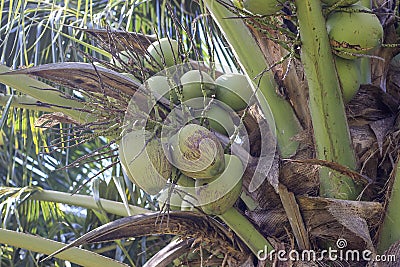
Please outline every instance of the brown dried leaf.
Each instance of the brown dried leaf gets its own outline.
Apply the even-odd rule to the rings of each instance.
[[[310,249],[311,245],[308,237],[309,235],[304,224],[303,218],[301,214],[295,197],[293,193],[288,191],[286,187],[280,184],[279,189],[279,194],[284,208],[290,224],[298,246],[300,250]]]
[[[364,125],[360,126],[350,126],[349,128],[353,144],[354,149],[356,154],[360,157],[373,146],[376,142],[376,138],[372,130],[369,125]]]
[[[347,248],[365,249],[366,245],[373,252],[372,242],[369,233],[368,226],[377,225],[380,219],[383,208],[381,204],[376,202],[354,201],[324,198],[320,197],[297,197],[300,208],[305,222],[312,239],[319,239],[335,241],[339,238],[344,238],[347,242]]]
[[[288,159],[284,159],[284,161],[288,161],[305,164],[317,165],[330,168],[331,169],[337,171],[342,174],[348,176],[357,182],[366,183],[370,183],[373,181],[368,177],[366,176],[354,171],[347,167],[334,162],[327,161],[318,159],[306,159],[302,160]]]
[[[389,249],[384,252],[385,257],[386,255],[386,259],[391,259],[383,262],[380,262],[378,266],[381,267],[397,267],[399,266],[398,259],[400,259],[400,240],[390,246]]]
[[[381,88],[376,86],[363,84],[360,88],[357,93],[354,97],[346,106],[346,112],[349,122],[350,126],[356,125],[360,125],[360,126],[368,124],[371,122],[393,116],[397,110],[398,104],[391,96],[384,92],[383,92]]]
[[[246,247],[240,239],[236,238],[225,228],[215,220],[211,219],[203,214],[191,212],[171,212],[167,214],[150,213],[126,217],[111,222],[89,232],[57,251],[48,256],[45,260],[69,248],[86,244],[111,241],[123,238],[146,236],[160,234],[176,235],[186,239],[192,238],[201,240],[204,248],[208,246],[213,249],[218,248],[223,254],[227,255],[230,261],[238,263],[243,262],[247,257],[249,252],[242,249]]]
[[[292,161],[284,160],[281,163],[281,167],[279,180],[283,184],[292,192],[296,195],[302,195],[317,196],[319,192],[319,167],[315,165],[304,164]],[[297,160],[309,159],[315,156],[315,154],[312,149],[307,148],[309,147],[299,148],[296,154],[292,159]]]
[[[194,240],[195,239],[191,239],[185,240],[178,239],[173,241],[166,246],[160,250],[150,259],[142,266],[145,267],[150,267],[154,266],[161,267],[165,267],[169,265],[173,260],[190,251],[191,245],[193,244]]]
[[[56,125],[62,123],[69,123],[75,125],[80,125],[79,122],[61,112],[54,112],[56,113],[45,114],[41,115],[35,122],[34,125],[35,127],[44,128],[51,128]]]
[[[395,121],[395,116],[391,116],[391,117],[386,118],[372,122],[371,121],[370,126],[374,133],[376,137],[381,156],[382,154],[383,148],[383,144],[387,135],[393,127],[393,125]]]
[[[141,85],[141,84],[119,73],[100,66],[93,67],[94,65],[86,63],[70,62],[65,63],[56,63],[41,65],[26,69],[18,70],[6,74],[11,75],[25,74],[37,76],[67,87],[69,88],[82,90],[106,95],[119,99],[121,92],[132,96]]]
[[[316,267],[320,266],[317,262],[309,261],[296,261],[293,266],[298,267]]]
[[[262,210],[246,211],[246,216],[251,219],[266,236],[272,236],[277,237],[284,236],[286,233],[285,228],[289,227],[288,219],[283,208],[277,208],[270,210]]]
[[[359,237],[363,239],[366,244],[366,248],[372,251],[375,251],[371,238],[366,220],[360,216],[360,214],[355,213],[351,212],[354,210],[352,206],[347,203],[343,202],[338,202],[337,205],[329,205],[328,210],[332,215],[340,224],[344,226],[350,231],[355,234]],[[349,216],[350,212],[353,215]]]
[[[81,29],[81,31],[85,32],[98,41],[104,45],[104,44],[108,46],[114,47],[118,52],[123,51],[128,49],[132,49],[140,53],[144,54],[143,48],[147,48],[151,43],[158,39],[154,36],[150,35],[146,35],[134,32],[130,32],[118,30],[96,29]]]

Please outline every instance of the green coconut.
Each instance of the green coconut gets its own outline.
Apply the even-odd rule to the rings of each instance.
[[[140,83],[140,82],[133,74],[129,73],[122,72],[124,73],[119,73],[122,75],[138,83]]]
[[[243,3],[243,7],[247,10],[254,14],[263,15],[270,15],[274,14],[283,8],[282,4],[279,1],[275,0],[244,0]]]
[[[120,51],[118,57],[120,58],[115,58],[114,61],[115,62],[115,66],[119,68],[126,69],[126,66],[132,66],[134,65],[141,66],[143,63],[142,59],[139,59],[135,57],[131,56],[133,54],[131,52],[124,50],[122,51]]]
[[[227,110],[216,104],[212,104],[209,110],[206,111],[204,116],[208,119],[209,125],[212,129],[218,132],[227,136],[229,136],[233,134],[235,130],[235,126],[231,116]]]
[[[146,144],[144,131],[133,131],[124,135],[119,145],[119,155],[122,167],[129,178],[134,184],[150,195],[154,195],[160,192],[165,186],[167,181],[172,173],[172,166],[165,155],[161,144],[158,139],[153,139]]]
[[[360,64],[359,59],[352,59],[354,60],[345,59],[335,56],[335,63],[339,81],[341,85],[343,98],[344,102],[347,103],[352,99],[357,92],[360,86],[361,82],[361,77]]]
[[[115,63],[117,67],[122,68],[123,68],[123,64],[120,62],[123,62],[125,64],[130,65],[130,61],[131,61],[130,57],[128,56],[128,52],[126,51],[120,51],[119,54],[119,59],[115,59]]]
[[[182,194],[178,194],[177,191],[173,190],[170,193],[170,189],[166,188],[161,191],[159,196],[158,196],[157,200],[160,210],[164,207],[164,210],[167,209],[167,204],[169,205],[169,209],[174,211],[181,210],[182,198],[183,200],[184,195]]]
[[[172,161],[173,165],[180,169],[183,174],[196,179],[199,178],[212,178],[219,175],[225,168],[224,152],[221,144],[215,135],[210,131],[204,127],[196,124],[188,124],[179,130],[175,135],[170,138],[169,142]]]
[[[216,91],[216,98],[221,101],[230,106],[233,110],[238,111],[245,109],[250,101],[251,97],[253,93],[251,86],[248,81],[245,75],[239,74],[225,74],[218,77],[215,81],[216,86],[217,84]]]
[[[224,213],[233,206],[241,194],[242,188],[242,178],[244,171],[241,161],[236,155],[225,155],[226,168],[220,176],[212,179],[200,179],[196,180],[195,189],[196,187],[196,197],[201,208],[206,214],[219,215]]]
[[[195,183],[192,183],[194,184],[190,187],[185,187],[183,191],[184,191],[185,195],[183,197],[181,204],[181,211],[193,211],[198,205],[198,203],[195,194]]]
[[[182,101],[186,104],[192,107],[197,108],[201,108],[204,106],[203,99],[204,97],[203,92],[204,89],[206,96],[211,97],[215,92],[215,86],[213,78],[210,75],[203,71],[195,70],[191,70],[182,75],[180,79],[182,87]],[[185,102],[189,100],[193,101]]]
[[[177,103],[178,99],[178,97],[174,89],[172,88],[171,87],[167,77],[163,76],[153,76],[147,80],[145,85],[151,92],[156,93],[159,95],[157,96],[162,96],[167,99],[170,99],[170,95],[171,97],[172,102]]]
[[[197,210],[194,208],[198,206],[198,202],[196,198],[194,196],[194,187],[193,189],[193,195],[189,195],[189,194],[184,196],[182,200],[181,207],[181,211],[193,211]]]
[[[343,11],[337,11],[330,14],[326,21],[327,31],[329,35],[331,45],[334,50],[337,51],[337,55],[346,59],[352,59],[357,57],[357,54],[368,54],[382,43],[383,33],[383,28],[377,16],[371,13],[363,13],[366,12],[371,12],[371,10],[359,5],[354,5]]]
[[[177,183],[180,187],[194,187],[195,183],[195,180],[192,178],[185,175],[181,173],[179,176],[179,180],[178,178]]]
[[[320,1],[329,6],[332,6],[338,3],[339,2],[341,2],[339,6],[341,7],[346,6],[350,6],[358,2],[360,0],[322,0]]]
[[[177,63],[179,63],[179,58],[178,60],[179,52],[179,45],[177,41],[169,38],[161,38],[150,45],[147,50],[153,60],[155,60],[159,65],[169,67],[173,66]]]

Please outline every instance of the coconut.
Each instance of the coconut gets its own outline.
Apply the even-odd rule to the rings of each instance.
[[[180,79],[182,87],[182,101],[186,104],[192,107],[197,108],[201,108],[204,106],[203,97],[204,99],[203,90],[205,91],[206,96],[211,97],[215,92],[215,86],[213,78],[210,75],[203,71],[195,70],[191,70],[182,75]]]
[[[195,185],[197,199],[201,208],[206,214],[217,215],[225,213],[228,209],[232,207],[240,196],[242,189],[242,176],[244,172],[244,169],[240,160],[236,155],[225,155],[226,168],[222,174],[215,178],[211,179],[197,179]]]
[[[235,130],[235,126],[232,118],[228,111],[219,105],[215,104],[212,104],[210,108],[210,109],[205,112],[205,116],[208,120],[209,122],[209,126],[214,130],[218,132],[227,136],[229,136],[233,134]]]
[[[128,133],[123,137],[119,146],[119,156],[123,169],[131,181],[147,193],[151,195],[154,195],[160,192],[165,186],[167,181],[172,173],[172,166],[165,155],[161,144],[158,139],[153,139],[146,143],[144,131],[133,131]]]
[[[339,6],[341,7],[346,6],[350,6],[358,2],[360,0],[343,0],[345,1],[341,0],[322,0],[320,1],[329,6],[331,6],[338,3],[339,2],[341,2]]]
[[[172,164],[182,171],[182,173],[193,178],[211,178],[221,174],[225,167],[224,155],[222,145],[214,134],[204,127],[196,124],[188,124],[182,128],[173,136],[169,140]]]
[[[153,60],[155,60],[159,65],[163,66],[170,67],[178,63],[179,48],[179,45],[177,41],[172,39],[166,38],[161,38],[150,45],[147,50]]]
[[[191,187],[186,187],[181,189],[183,189],[184,195],[181,204],[181,211],[192,211],[198,206],[198,202],[195,195],[195,183],[193,183]]]
[[[179,180],[178,178],[177,183],[180,187],[185,188],[194,187],[195,183],[195,180],[192,178],[185,175],[181,173],[179,176]]]
[[[160,209],[167,204],[169,204],[171,210],[191,210],[192,204],[198,203],[196,202],[198,201],[194,198],[195,194],[195,187],[194,189],[195,184],[194,180],[182,174],[181,174],[178,181],[179,186],[175,184],[173,188],[166,188],[161,191],[157,198]],[[183,182],[184,186],[181,185]]]
[[[216,98],[221,101],[230,106],[233,110],[238,111],[245,109],[250,101],[253,92],[249,83],[245,75],[239,74],[224,74],[219,77],[215,80],[216,88]]]
[[[343,11],[337,11],[332,13],[327,19],[326,24],[332,48],[338,52],[337,55],[346,59],[353,59],[357,57],[357,54],[367,54],[377,47],[382,43],[383,33],[383,29],[379,20],[375,14],[364,12],[371,12],[371,10],[359,5],[354,5]]]
[[[277,12],[283,8],[282,4],[279,1],[275,0],[244,0],[243,3],[243,7],[247,10],[254,14],[263,15],[271,15]]]
[[[181,210],[182,199],[183,199],[184,194],[178,193],[173,188],[171,192],[169,191],[172,189],[166,188],[162,190],[157,198],[157,200],[160,210],[164,207],[164,210],[167,209],[167,204],[169,205],[169,209],[172,210]]]
[[[123,68],[123,64],[120,62],[123,62],[125,64],[130,65],[130,61],[131,61],[127,51],[120,51],[119,54],[119,59],[115,59],[116,65],[119,68]]]
[[[335,56],[335,64],[340,84],[341,84],[343,99],[345,103],[348,103],[354,96],[357,92],[360,86],[361,82],[361,77],[360,64],[359,59],[349,60],[350,59],[345,59]]]
[[[167,99],[170,99],[170,95],[171,97],[172,102],[177,103],[178,99],[178,97],[174,89],[172,88],[171,87],[167,77],[163,76],[153,76],[147,80],[145,86],[152,92],[157,94],[158,96],[156,97],[160,97],[162,96]]]
[[[181,205],[181,211],[193,211],[197,210],[194,208],[198,206],[198,202],[196,198],[195,199],[193,195],[189,195],[189,194],[183,197]],[[193,194],[194,192],[194,187],[193,189]]]
[[[122,75],[138,83],[140,83],[140,82],[133,74],[124,72],[123,73],[119,73]]]

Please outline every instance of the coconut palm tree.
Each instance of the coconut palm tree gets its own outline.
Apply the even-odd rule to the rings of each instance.
[[[398,116],[399,96],[397,84],[397,8],[390,2],[354,6],[354,1],[327,1],[307,0],[265,2],[214,0],[180,2],[155,0],[147,2],[100,1],[95,3],[78,1],[50,2],[12,2],[2,6],[2,62],[0,80],[4,85],[0,99],[3,108],[0,122],[2,225],[0,239],[3,262],[7,265],[48,265],[56,260],[42,256],[52,254],[61,266],[69,262],[81,265],[184,266],[268,266],[273,264],[303,266],[335,265],[365,266],[378,263],[366,258],[349,258],[346,253],[366,252],[371,259],[378,255],[387,259],[382,266],[396,266],[391,257],[398,254],[399,224],[396,214],[398,180]],[[150,78],[161,74],[172,76],[189,70],[203,71],[216,80],[224,72],[243,73],[250,83],[252,100],[244,110],[234,112],[236,127],[232,134],[219,133],[209,119],[191,120],[211,129],[214,142],[224,148],[225,152],[237,156],[245,167],[239,178],[243,184],[240,198],[221,212],[191,203],[191,211],[174,211],[173,195],[185,199],[176,188],[192,186],[191,172],[185,173],[184,164],[168,171],[169,186],[163,205],[148,190],[149,179],[140,182],[137,173],[140,168],[130,169],[126,144],[132,121],[146,121],[146,128],[152,137],[143,144],[149,150],[154,136],[163,137],[159,125],[182,129],[173,123],[182,119],[187,109],[174,113],[174,94],[182,102],[185,96],[184,85],[155,101],[149,96]],[[282,259],[277,250],[292,256],[316,253],[314,258]],[[333,258],[323,252],[329,249],[341,250],[346,256]],[[210,104],[201,106],[200,119],[210,110]],[[153,48],[162,42],[166,44],[162,49]],[[17,71],[8,73],[10,65]],[[226,204],[218,201],[218,209]],[[197,201],[202,196],[196,190]],[[75,248],[82,244],[86,250]]]

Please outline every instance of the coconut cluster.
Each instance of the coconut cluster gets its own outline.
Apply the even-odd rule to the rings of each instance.
[[[241,74],[224,74],[214,77],[204,71],[197,69],[188,69],[176,67],[148,79],[141,88],[158,102],[162,100],[169,100],[171,109],[170,115],[175,109],[181,112],[189,112],[193,118],[167,136],[157,137],[157,134],[146,130],[132,130],[125,133],[119,147],[120,160],[125,173],[134,184],[150,195],[157,195],[161,208],[167,203],[171,209],[194,210],[201,210],[206,213],[216,215],[223,213],[232,207],[241,194],[242,186],[242,177],[245,169],[241,161],[237,156],[224,154],[224,148],[215,133],[231,136],[235,131],[240,122],[236,113],[245,109],[250,104],[253,93],[251,86],[246,77]],[[168,39],[160,39],[149,46],[148,53],[159,63],[167,66],[174,65],[178,60],[178,47],[174,45],[176,41]]]
[[[168,68],[164,71],[148,79],[144,85],[144,89],[147,93],[152,95],[157,102],[162,98],[169,100],[172,108],[188,108],[196,119],[203,122],[208,128],[227,136],[231,136],[235,130],[234,113],[242,111],[252,103],[253,90],[245,75],[236,73],[224,74],[218,76],[214,79],[208,72],[197,69],[185,69],[186,65],[179,65]],[[175,53],[164,53],[171,55]]]
[[[139,130],[127,133],[122,140],[119,147],[120,160],[125,173],[134,184],[150,195],[156,195],[161,191],[159,198],[161,208],[165,202],[171,204],[172,209],[180,207],[184,210],[193,210],[200,207],[206,214],[221,214],[233,206],[240,195],[242,186],[243,165],[239,158],[233,155],[224,154],[223,147],[213,132],[204,127],[197,124],[187,124],[169,139],[167,156],[160,141],[156,138],[152,138],[150,133]],[[172,174],[177,172],[178,169],[181,174],[177,182],[182,185],[174,187],[171,182]],[[174,191],[170,191],[172,186]]]
[[[242,162],[237,156],[233,155],[221,154],[223,155],[217,155],[215,160],[218,166],[213,165],[206,167],[208,171],[214,170],[214,176],[209,172],[205,177],[201,177],[197,174],[192,177],[182,174],[179,178],[180,184],[184,184],[185,186],[178,185],[172,188],[167,188],[162,190],[158,199],[160,208],[168,204],[171,210],[194,211],[201,209],[204,213],[212,215],[219,215],[224,213],[233,206],[241,194],[242,188],[242,177],[244,172],[244,168]],[[184,127],[193,127],[190,125]]]
[[[323,3],[329,6],[340,4],[340,8],[330,13],[326,20],[326,26],[331,46],[335,55],[334,58],[338,77],[342,90],[343,99],[345,103],[349,102],[357,92],[361,83],[360,57],[367,56],[382,43],[383,35],[383,28],[377,16],[369,9],[363,6],[356,4],[357,0],[349,0],[345,1],[333,0],[322,0]]]

